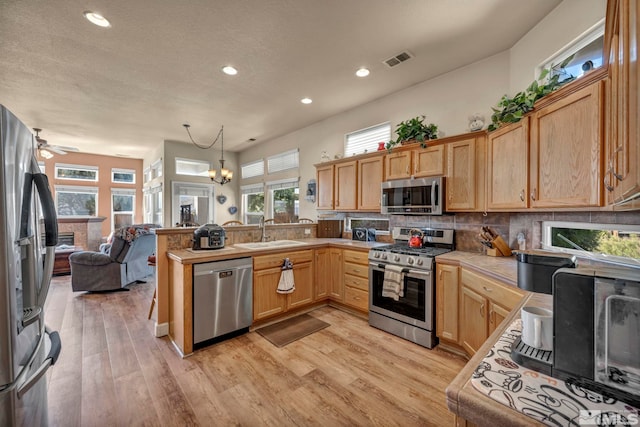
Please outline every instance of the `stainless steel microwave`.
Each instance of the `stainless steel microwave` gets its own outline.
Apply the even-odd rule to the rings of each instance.
[[[381,184],[381,213],[386,214],[421,215],[442,215],[444,208],[444,177],[430,177],[424,178],[386,181]]]

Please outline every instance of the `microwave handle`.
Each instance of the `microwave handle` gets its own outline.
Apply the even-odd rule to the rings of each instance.
[[[438,206],[439,202],[437,199],[437,189],[438,185],[436,180],[435,179],[432,183],[431,190],[431,197],[432,203],[434,206]]]

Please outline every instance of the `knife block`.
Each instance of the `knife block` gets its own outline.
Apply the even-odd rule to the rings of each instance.
[[[504,240],[499,236],[498,236],[491,241],[493,248],[487,249],[487,255],[496,257],[503,256],[507,256],[507,257],[512,255],[512,251]]]

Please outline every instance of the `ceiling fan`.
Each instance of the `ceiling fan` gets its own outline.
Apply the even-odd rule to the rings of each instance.
[[[39,128],[32,128],[36,133],[35,138],[37,142],[37,148],[40,154],[43,158],[48,159],[52,158],[54,153],[62,155],[66,155],[70,151],[75,152],[79,151],[76,147],[61,146],[51,145],[44,139],[39,136],[39,133],[43,130]]]

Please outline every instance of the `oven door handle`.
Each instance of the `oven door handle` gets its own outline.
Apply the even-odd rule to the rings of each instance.
[[[408,269],[405,271],[403,270],[404,272],[412,275],[429,276],[431,275],[431,271],[429,270],[422,270]]]

